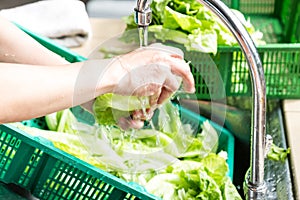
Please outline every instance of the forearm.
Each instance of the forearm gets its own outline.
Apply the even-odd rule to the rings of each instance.
[[[0,62],[19,63],[25,64],[48,65],[53,65],[66,64],[67,62],[65,59],[47,49],[40,44],[22,31],[13,24],[0,16],[0,26],[2,27],[0,33]]]
[[[0,86],[0,91],[2,98],[0,98],[0,108],[1,112],[0,117],[0,123],[14,122],[37,117],[59,110],[70,107],[72,103],[72,97],[75,75],[78,70],[78,66],[74,66],[72,69],[66,66],[42,66],[24,65],[1,63],[0,66],[0,78],[2,82]]]
[[[104,93],[111,92],[111,87],[109,87],[109,83],[101,82],[99,85],[99,77],[102,77],[106,69],[107,63],[106,61],[86,61],[88,62],[76,63],[59,66],[49,66],[27,65],[0,63],[0,78],[1,82],[0,87],[0,92],[1,96],[0,101],[0,123],[14,122],[39,117],[54,112],[84,103]]]

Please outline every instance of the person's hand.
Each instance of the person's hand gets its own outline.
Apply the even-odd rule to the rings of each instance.
[[[183,53],[178,49],[160,45],[152,45],[152,46],[140,48],[127,54],[120,56],[114,60],[103,77],[109,82],[113,81],[112,85],[114,86],[112,92],[118,94],[130,96],[148,96],[150,99],[150,107],[145,111],[140,110],[134,111],[131,117],[119,119],[119,126],[124,129],[131,128],[141,128],[144,121],[150,119],[155,109],[173,94],[180,86],[183,82],[183,88],[186,92],[191,93],[195,92],[194,81],[189,65],[183,60]]]

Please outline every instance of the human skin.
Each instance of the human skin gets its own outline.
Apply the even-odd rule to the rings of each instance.
[[[188,66],[183,60],[181,55],[158,48],[142,48],[116,58],[107,60],[88,60],[83,62],[69,63],[63,58],[45,48],[14,25],[0,17],[0,26],[3,27],[0,33],[0,92],[1,96],[0,101],[0,123],[15,122],[38,117],[61,110],[89,102],[99,95],[107,93],[115,93],[123,95],[150,96],[153,107],[154,108],[168,98],[172,93],[178,89],[179,85],[175,80],[174,76],[181,76],[184,87],[187,92],[194,92],[194,80]],[[138,78],[132,79],[133,71],[138,72]],[[78,84],[78,79],[85,80],[83,84]]]

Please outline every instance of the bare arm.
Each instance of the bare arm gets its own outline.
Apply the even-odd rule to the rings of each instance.
[[[110,60],[98,60],[92,61],[81,62],[64,65],[36,65],[0,63],[0,78],[1,82],[0,87],[0,92],[1,96],[0,101],[0,123],[5,123],[25,120],[42,116],[54,112],[82,104],[93,99],[97,96],[105,93],[112,92],[113,88],[116,84],[115,79],[111,78],[113,74],[104,72],[110,67]],[[105,75],[105,80],[99,82],[99,79]]]
[[[0,92],[1,96],[0,101],[0,110],[2,111],[0,115],[0,123],[12,122],[37,117],[73,106],[73,96],[75,80],[80,68],[82,64],[81,63],[69,65],[65,59],[44,47],[13,24],[0,16],[0,27],[2,27],[0,33]]]
[[[148,95],[156,97],[153,103],[155,105],[165,99],[177,89],[179,85],[175,82],[174,74],[181,76],[187,92],[194,92],[194,81],[188,65],[178,56],[174,56],[174,53],[166,52],[162,49],[148,48],[143,49],[121,56],[121,59],[107,60],[91,60],[83,62],[69,64],[64,59],[48,50],[10,23],[0,18],[0,27],[4,27],[0,32],[0,92],[1,96],[0,101],[0,123],[5,123],[19,121],[38,117],[67,108],[85,103],[104,93],[112,92],[124,95],[148,96]]]
[[[72,85],[74,82],[73,78],[77,69],[64,66],[47,66],[27,65],[0,63],[0,77],[1,81],[0,90],[1,95],[0,102],[0,108],[1,112],[0,117],[0,123],[14,122],[37,117],[59,110],[66,108],[71,106],[72,99],[71,98],[73,89]]]
[[[13,63],[31,64],[46,65],[53,65],[66,64],[67,62],[65,59],[47,49],[40,44],[22,31],[13,24],[0,16],[0,25],[1,29],[0,34],[0,62]]]

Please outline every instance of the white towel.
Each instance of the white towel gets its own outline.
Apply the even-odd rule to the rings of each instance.
[[[43,0],[45,1],[40,1],[13,8],[0,10],[0,14],[9,20],[14,22],[35,33],[40,35],[45,36],[54,40],[58,43],[64,46],[69,47],[74,47],[82,45],[91,35],[91,26],[88,15],[86,11],[85,4],[78,0]]]

